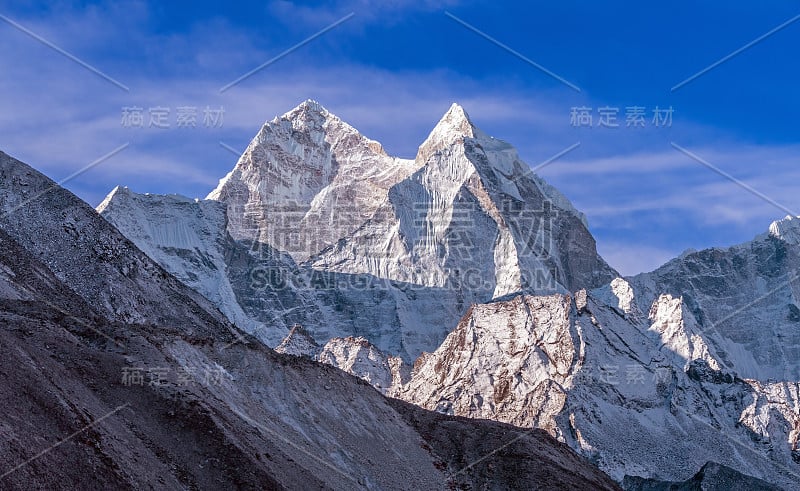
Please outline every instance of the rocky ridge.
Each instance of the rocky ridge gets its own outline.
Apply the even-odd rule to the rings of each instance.
[[[541,432],[522,435],[513,447],[518,458],[513,465],[500,460],[478,446],[464,447],[457,444],[482,433],[485,446],[496,448],[518,430],[506,425],[443,416],[388,400],[364,382],[328,365],[276,353],[234,326],[203,297],[167,273],[80,200],[28,166],[0,152],[0,248],[0,395],[3,401],[0,484],[5,489],[135,489],[148,488],[189,489],[249,488],[268,489],[373,489],[515,487],[619,489],[610,479],[566,447]]]

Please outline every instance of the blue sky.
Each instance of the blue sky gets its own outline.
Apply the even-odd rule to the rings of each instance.
[[[387,1],[342,0],[320,4],[283,1],[214,3],[196,2],[34,2],[0,6],[0,15],[83,61],[102,76],[4,21],[0,23],[0,149],[59,180],[125,144],[122,150],[65,185],[94,206],[118,183],[139,191],[204,197],[238,159],[221,144],[242,150],[264,122],[312,97],[394,154],[409,158],[452,102],[460,102],[483,131],[514,144],[532,167],[580,141],[580,146],[541,170],[539,174],[564,192],[587,215],[600,252],[626,275],[653,268],[684,250],[736,244],[765,231],[770,222],[800,208],[800,144],[798,140],[800,20],[791,23],[674,91],[679,83],[800,14],[797,2],[770,2],[770,8],[754,8],[751,2],[674,2],[660,6],[632,2],[567,2]],[[219,89],[352,12],[352,18],[223,92]],[[580,89],[574,89],[460,24],[455,16]],[[123,107],[143,107],[146,128],[122,125]],[[572,107],[592,107],[593,127],[577,127],[569,121]],[[674,143],[764,195],[764,200],[675,148]],[[626,107],[644,107],[648,117],[644,127],[626,127]],[[148,127],[150,107],[169,108],[168,128]],[[674,108],[672,126],[655,127],[651,120],[654,107]],[[597,127],[600,107],[617,108],[617,128]],[[196,108],[197,127],[177,127],[177,108]],[[224,110],[222,123],[212,127],[203,123],[203,109]]]

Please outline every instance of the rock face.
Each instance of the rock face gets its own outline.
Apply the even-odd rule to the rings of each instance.
[[[571,295],[533,296],[521,294],[507,300],[474,306],[438,350],[419,358],[408,384],[392,389],[397,397],[441,413],[502,421],[521,427],[541,428],[576,449],[617,480],[634,475],[673,481],[688,479],[687,469],[696,469],[711,460],[788,488],[797,481],[800,418],[797,404],[800,386],[796,381],[766,382],[744,378],[722,366],[705,334],[693,320],[682,300],[664,294],[654,301],[647,317],[642,316],[628,282],[619,279],[604,287]]]
[[[539,293],[566,292],[579,288],[599,286],[616,275],[598,255],[584,218],[559,192],[531,173],[511,146],[476,129],[462,108],[454,104],[430,134],[413,161],[387,156],[378,142],[370,140],[313,101],[308,101],[263,126],[233,169],[203,202],[174,197],[146,196],[115,190],[97,210],[135,243],[153,255],[169,271],[206,295],[236,324],[276,347],[295,323],[302,324],[320,345],[333,337],[364,336],[384,352],[412,361],[422,352],[435,350],[471,303],[483,302],[521,290]],[[187,229],[180,238],[151,230],[168,217],[186,214],[181,227],[206,229],[202,244]],[[226,205],[226,216],[217,215],[216,202]]]
[[[800,281],[797,273],[800,268],[800,244],[797,240],[800,220],[791,217],[771,224],[768,234],[761,235],[750,242],[725,249],[718,248],[685,254],[667,263],[653,272],[639,275],[630,280],[637,293],[640,306],[647,305],[660,295],[665,294],[683,298],[687,316],[703,331],[720,364],[738,373],[741,377],[763,380],[800,380]]]
[[[323,347],[319,357],[319,361],[333,366],[365,380],[384,394],[390,391],[392,387],[400,385],[408,381],[410,371],[400,358],[384,354],[363,337],[349,338],[333,338]]]
[[[566,394],[564,389],[568,378],[579,369],[582,363],[579,342],[575,333],[574,316],[570,316],[571,302],[569,296],[557,294],[545,297],[519,295],[508,301],[473,306],[439,349],[416,364],[411,382],[397,396],[435,411],[477,418],[498,420],[523,427],[539,427],[559,436],[560,431],[553,417],[562,410]]]
[[[296,262],[303,262],[354,231],[372,216],[381,202],[385,200],[390,188],[416,170],[416,162],[388,156],[379,143],[362,136],[353,128],[315,102],[306,101],[295,109],[265,124],[252,141],[234,168],[209,195],[208,199],[225,203],[230,211],[228,229],[236,240],[266,243],[291,255]]]
[[[391,187],[381,205],[363,225],[315,258],[314,266],[349,273],[368,273],[378,277],[433,287],[449,287],[465,292],[478,292],[484,298],[494,298],[525,289],[540,292],[598,285],[613,278],[613,271],[596,254],[594,240],[586,229],[583,216],[562,196],[533,175],[510,145],[487,135],[475,127],[464,110],[454,103],[420,147],[415,162],[416,171]]]
[[[0,396],[3,401],[0,482],[2,489],[218,489],[236,488],[277,489],[350,489],[534,488],[546,477],[546,488],[619,489],[611,480],[564,445],[541,433],[518,440],[513,465],[492,455],[466,470],[461,458],[478,458],[475,448],[462,448],[459,443],[487,434],[486,445],[499,445],[513,429],[496,423],[445,417],[387,399],[365,383],[337,369],[299,357],[278,354],[230,324],[209,302],[160,268],[85,204],[24,164],[0,154],[2,178],[0,239]],[[431,420],[437,421],[435,434],[428,428]]]
[[[236,249],[236,245],[226,231],[226,208],[221,203],[207,200],[193,200],[177,195],[160,196],[156,195],[139,195],[124,187],[116,187],[97,208],[100,213],[127,218],[125,234],[132,239],[136,246],[154,260],[165,267],[173,275],[208,299],[236,325],[249,332],[260,333],[263,329],[263,324],[257,323],[243,311],[236,299],[235,290],[226,273],[227,267],[226,256]]]
[[[385,395],[393,395],[393,389],[407,383],[410,377],[411,369],[401,358],[385,354],[363,337],[332,338],[323,346],[319,346],[301,325],[295,325],[287,337],[274,350],[280,353],[303,357],[336,367],[369,383]]]
[[[293,326],[286,338],[275,348],[276,352],[289,355],[306,357],[313,360],[318,360],[322,349],[314,340],[303,327],[298,324]]]

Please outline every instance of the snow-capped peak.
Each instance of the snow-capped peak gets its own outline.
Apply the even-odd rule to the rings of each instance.
[[[475,128],[466,111],[457,103],[453,103],[437,124],[433,132],[454,132],[461,136],[472,137],[476,136],[474,132]]]
[[[790,244],[795,245],[800,244],[800,217],[794,217],[788,214],[784,219],[772,222],[769,228],[769,236],[780,239]]]
[[[114,187],[113,189],[104,199],[97,207],[96,210],[98,213],[102,213],[109,205],[116,196],[129,192],[128,186],[119,186]]]
[[[479,135],[484,135],[475,126],[464,109],[458,103],[453,103],[433,129],[427,138],[419,148],[418,156],[418,160],[427,160],[427,156],[451,146],[456,143],[463,142],[464,138],[475,138]]]
[[[350,136],[363,141],[377,153],[386,154],[379,143],[364,136],[355,128],[331,112],[318,102],[312,99],[307,99],[291,110],[265,124],[265,126],[273,126],[288,121],[294,129],[312,132],[312,139],[316,137],[314,141],[326,139],[327,134],[334,134],[339,135],[339,139]]]
[[[331,114],[324,106],[318,102],[314,100],[309,98],[302,102],[298,106],[291,110],[285,113],[283,116],[290,119],[292,115],[297,113],[304,112],[311,112],[327,116]]]
[[[290,121],[294,122],[307,120],[323,122],[329,119],[341,120],[338,117],[326,109],[323,105],[316,101],[311,99],[307,99],[288,111],[279,116],[275,116],[272,120],[265,121],[265,126],[283,121]]]

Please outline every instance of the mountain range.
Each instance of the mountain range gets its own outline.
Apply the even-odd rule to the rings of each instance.
[[[686,252],[652,272],[623,278],[599,256],[585,216],[525,164],[512,146],[481,131],[458,104],[450,107],[411,160],[396,157],[311,100],[264,124],[231,171],[205,199],[139,193],[117,186],[95,210],[29,167],[3,154],[0,180],[0,237],[13,259],[0,263],[0,286],[8,359],[27,368],[2,372],[16,419],[32,409],[41,425],[28,437],[14,423],[6,426],[10,442],[43,441],[91,425],[72,441],[1,478],[13,484],[87,482],[82,468],[102,468],[100,483],[211,488],[218,485],[288,488],[383,489],[442,487],[501,489],[731,489],[732,482],[753,489],[796,489],[800,478],[800,309],[795,292],[800,249],[800,219],[787,216],[750,242],[728,248]],[[160,368],[189,380],[127,386],[120,376],[137,368]],[[31,454],[6,443],[6,462],[24,462]],[[39,475],[66,461],[76,463],[39,482]],[[48,381],[27,392],[22,388],[27,378]]]
[[[0,392],[3,402],[0,483],[3,489],[440,489],[473,489],[486,483],[497,489],[519,487],[557,489],[567,487],[619,489],[615,482],[545,432],[524,431],[510,425],[437,414],[381,395],[368,384],[333,367],[303,358],[277,353],[229,321],[211,302],[170,274],[77,197],[22,162],[0,153],[0,355]]]

